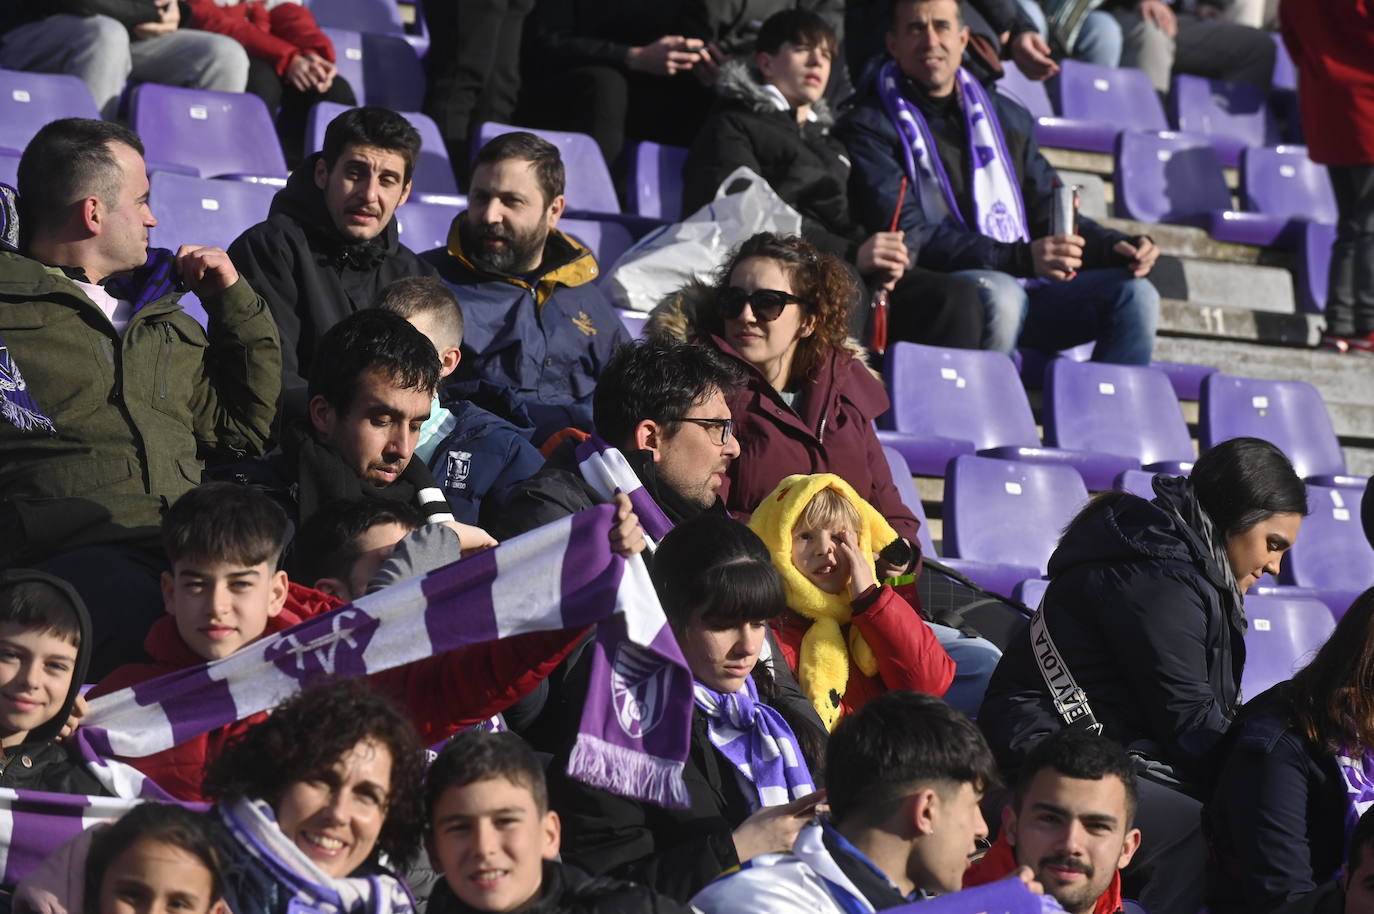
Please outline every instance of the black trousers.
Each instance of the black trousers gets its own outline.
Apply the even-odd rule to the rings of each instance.
[[[979,349],[983,329],[983,307],[974,281],[919,267],[911,267],[889,294],[888,321],[888,342],[911,342],[952,348]],[[870,315],[870,291],[862,286],[862,295],[851,313],[850,334],[867,346]]]
[[[1194,914],[1203,908],[1208,850],[1201,832],[1201,802],[1187,795],[1143,778],[1137,778],[1139,801],[1136,825],[1141,830],[1142,842],[1132,861],[1122,873],[1123,896],[1137,900],[1151,914]]]
[[[271,112],[276,112],[277,132],[289,165],[294,168],[303,158],[317,150],[305,149],[305,132],[308,113],[312,106],[323,100],[352,107],[358,103],[353,89],[342,76],[336,76],[329,90],[325,93],[300,91],[278,76],[272,63],[251,56],[246,91],[261,97]]]
[[[1338,208],[1337,235],[1331,257],[1326,311],[1327,332],[1345,337],[1364,336],[1374,332],[1374,165],[1328,166]]]

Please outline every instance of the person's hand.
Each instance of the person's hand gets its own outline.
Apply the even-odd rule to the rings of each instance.
[[[675,35],[666,35],[647,45],[630,48],[626,55],[626,66],[632,70],[659,76],[672,76],[679,72],[692,69],[702,57],[703,42],[699,39]]]
[[[85,698],[78,694],[67,719],[63,726],[56,736],[56,740],[60,741],[74,732],[79,725],[82,718],[88,713],[89,707]]]
[[[882,281],[882,285],[889,289],[901,278],[910,264],[909,252],[903,241],[904,233],[900,232],[879,232],[871,236],[860,245],[856,254],[856,265],[860,273],[865,276],[875,276]]]
[[[629,558],[643,551],[646,547],[644,532],[634,511],[630,498],[622,492],[617,492],[614,496],[612,502],[616,507],[616,516],[617,524],[610,530],[610,545],[613,552],[625,558]]]
[[[834,537],[837,551],[848,567],[850,598],[855,600],[878,582],[871,564],[860,551],[856,542],[852,541],[853,535],[848,531],[838,531]]]
[[[1044,37],[1034,30],[1028,30],[1017,35],[1012,39],[1010,47],[1011,55],[1020,70],[1027,78],[1038,81],[1047,79],[1058,73],[1059,65],[1053,59],[1051,49]]]
[[[1039,895],[1043,895],[1044,891],[1043,886],[1037,881],[1031,868],[1027,866],[1020,866],[1014,875],[1021,880],[1032,894]]]
[[[1177,33],[1177,19],[1171,7],[1163,0],[1141,0],[1136,10],[1144,21],[1154,23],[1167,37],[1174,38]]]
[[[1031,243],[1031,249],[1035,276],[1061,281],[1072,279],[1082,265],[1083,251],[1085,241],[1081,236],[1075,234],[1049,236],[1038,239]]]
[[[305,53],[298,53],[289,63],[283,78],[290,86],[301,92],[308,92],[314,87],[313,65]]]
[[[498,545],[498,541],[489,534],[482,528],[453,521],[440,522],[455,533],[459,537],[461,555],[465,557]]]
[[[710,87],[714,86],[719,74],[720,68],[726,61],[728,57],[712,42],[700,50],[700,58],[692,68],[691,72],[703,86]]]
[[[156,0],[155,6],[159,15],[158,21],[141,23],[132,27],[131,31],[136,39],[145,39],[173,33],[178,28],[180,20],[180,10],[176,0]]]
[[[1116,243],[1113,247],[1114,251],[1130,259],[1129,269],[1134,278],[1142,278],[1150,272],[1155,264],[1160,252],[1156,244],[1147,236],[1140,236],[1139,243],[1135,244],[1124,240]]]
[[[764,854],[785,852],[791,849],[801,828],[816,814],[818,808],[825,800],[825,790],[819,790],[787,804],[762,808],[751,815],[733,831],[733,839],[740,863]]]
[[[307,57],[310,67],[311,88],[320,93],[329,91],[337,74],[337,68],[332,62],[314,52],[305,52],[303,56]]]
[[[919,550],[903,537],[903,542],[907,543],[912,552],[912,560],[905,565],[899,566],[882,560],[880,556],[876,559],[876,572],[878,580],[883,580],[900,576],[909,573],[915,562]]]
[[[177,267],[183,281],[202,301],[221,295],[237,282],[239,275],[228,255],[219,248],[182,245],[176,253]]]
[[[13,911],[23,911],[29,914],[67,914],[67,911],[58,895],[45,888],[30,885],[24,881],[14,892],[11,903]]]

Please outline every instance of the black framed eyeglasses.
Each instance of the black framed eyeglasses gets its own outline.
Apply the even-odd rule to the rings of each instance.
[[[778,318],[787,304],[800,303],[800,299],[791,293],[769,289],[759,289],[749,292],[737,287],[727,286],[718,291],[718,304],[722,317],[729,319],[737,318],[742,312],[746,301],[750,306],[758,322],[770,322]]]
[[[714,442],[723,447],[733,433],[734,423],[733,419],[728,418],[716,419],[712,418],[682,417],[678,421],[697,424],[709,430],[719,430],[719,439]]]

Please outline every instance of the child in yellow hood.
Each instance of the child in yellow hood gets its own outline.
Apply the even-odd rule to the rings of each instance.
[[[874,554],[899,537],[886,520],[842,479],[832,474],[793,475],[783,479],[752,515],[749,525],[765,543],[784,584],[789,611],[772,623],[784,656],[827,728],[833,728],[840,716],[860,707],[871,698],[891,689],[915,690],[941,697],[954,679],[955,664],[916,610],[888,585],[877,582]]]

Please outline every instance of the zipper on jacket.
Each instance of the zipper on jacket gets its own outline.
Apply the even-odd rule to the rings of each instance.
[[[819,421],[817,435],[817,439],[818,443],[823,443],[823,441],[826,423],[826,417],[822,416]]]
[[[173,331],[167,322],[160,323],[164,333],[164,341],[161,376],[160,381],[160,399],[166,399],[169,395],[169,365],[173,341]]]

